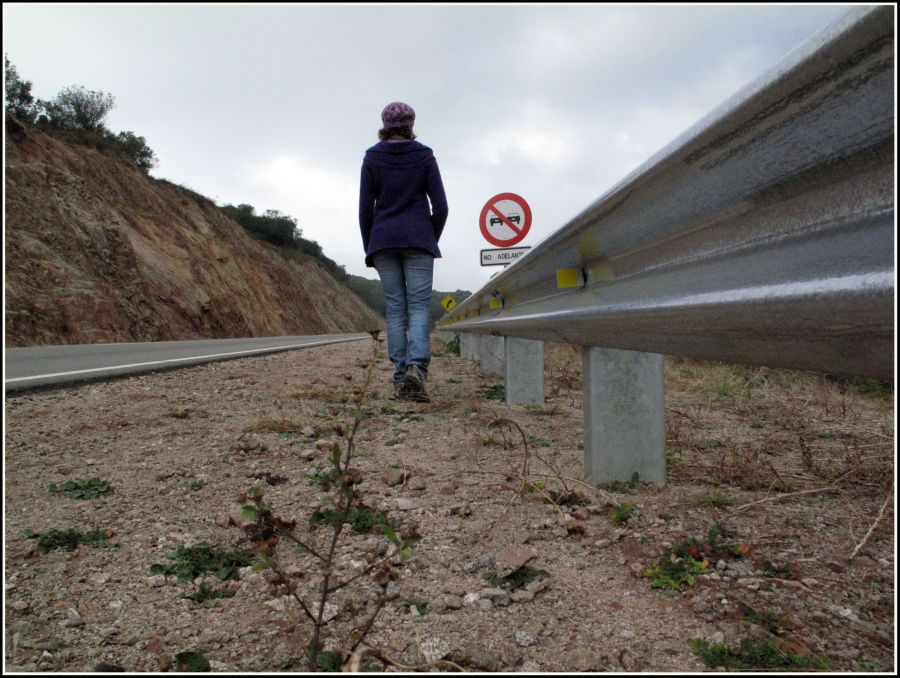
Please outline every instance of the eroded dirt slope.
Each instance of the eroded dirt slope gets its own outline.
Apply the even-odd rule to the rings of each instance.
[[[271,247],[252,238],[204,197],[170,183],[151,178],[136,167],[87,146],[65,143],[7,117],[5,234],[6,256],[6,346],[273,336],[366,331],[384,324],[369,307],[311,260],[302,264],[286,261]]]

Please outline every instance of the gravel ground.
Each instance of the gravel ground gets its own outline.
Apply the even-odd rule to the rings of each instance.
[[[663,487],[633,484],[597,491],[578,484],[583,452],[580,365],[572,347],[547,347],[547,404],[541,408],[510,407],[491,397],[501,378],[483,375],[473,363],[445,353],[435,339],[428,404],[393,400],[383,343],[354,446],[365,503],[405,525],[416,524],[421,538],[409,560],[396,559],[398,576],[365,642],[405,665],[441,658],[478,671],[711,671],[690,648],[694,638],[736,646],[743,639],[771,639],[786,653],[827,658],[834,671],[894,670],[894,500],[856,557],[847,559],[875,522],[893,481],[893,400],[822,390],[821,378],[795,374],[787,387],[768,371],[765,398],[749,399],[728,386],[724,368],[686,361],[668,361],[670,482]],[[303,671],[311,625],[272,582],[272,572],[243,566],[224,582],[209,573],[188,581],[150,571],[178,548],[207,543],[226,550],[243,538],[238,498],[255,484],[278,516],[297,519],[297,533],[322,544],[328,529],[310,529],[307,519],[325,495],[310,479],[328,467],[328,446],[347,430],[347,400],[362,389],[371,341],[321,347],[7,398],[5,444],[5,670],[22,672],[93,671],[103,663],[136,672],[174,671],[176,654],[193,650],[208,658],[213,672]],[[717,523],[735,552],[715,559],[684,589],[654,588],[646,573],[687,536],[702,540]],[[326,629],[326,648],[338,649],[353,626],[374,609],[376,586],[364,579],[334,595],[334,620]],[[498,589],[484,578],[501,566],[513,546],[548,576],[516,591]],[[34,535],[68,528],[105,531],[111,546],[42,551]],[[320,577],[310,558],[281,543],[277,558],[303,594],[313,591]],[[348,531],[346,545],[337,550],[339,567],[351,573],[384,539]],[[47,487],[92,478],[108,480],[112,493],[81,500]],[[516,422],[528,441],[530,492],[519,492],[525,451],[517,428],[493,425],[498,419]],[[203,585],[234,595],[204,605],[185,598]],[[623,525],[612,524],[610,503],[635,506]],[[541,498],[552,491],[571,499],[559,509]],[[785,417],[790,398],[798,401],[796,422]],[[739,510],[739,505],[806,491]]]

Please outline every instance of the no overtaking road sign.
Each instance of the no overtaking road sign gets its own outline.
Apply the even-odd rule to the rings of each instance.
[[[510,247],[522,241],[530,229],[532,218],[531,210],[527,202],[520,196],[514,193],[502,193],[494,196],[487,201],[480,215],[479,222],[480,230],[487,241],[498,247]]]

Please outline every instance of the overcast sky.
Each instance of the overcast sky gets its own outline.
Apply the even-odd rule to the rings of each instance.
[[[251,203],[259,212],[274,208],[297,218],[305,236],[321,243],[325,253],[352,273],[377,279],[376,271],[365,267],[357,216],[360,166],[365,149],[377,142],[381,109],[389,102],[401,100],[415,108],[418,140],[435,150],[451,210],[434,271],[436,290],[479,289],[498,268],[480,266],[479,249],[492,247],[481,235],[477,222],[484,203],[495,194],[513,191],[529,201],[534,223],[523,245],[536,245],[725,99],[779,62],[785,55],[849,10],[849,5],[678,6],[674,5],[250,5],[52,5],[3,3],[3,49],[37,98],[50,98],[70,84],[114,94],[117,101],[107,121],[112,131],[131,130],[144,137],[161,161],[151,174],[189,187],[221,203]]]

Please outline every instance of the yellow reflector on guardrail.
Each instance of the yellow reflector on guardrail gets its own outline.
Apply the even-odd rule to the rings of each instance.
[[[489,302],[489,306],[491,309],[498,310],[503,308],[504,304],[502,298],[492,298]]]
[[[584,275],[581,269],[573,268],[569,268],[567,269],[560,269],[556,271],[557,283],[557,287],[561,289],[581,287],[584,283]]]

